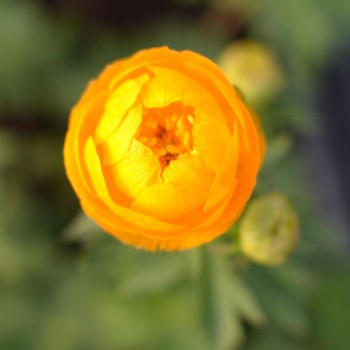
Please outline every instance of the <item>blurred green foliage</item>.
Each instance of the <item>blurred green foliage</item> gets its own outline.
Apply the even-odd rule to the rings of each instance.
[[[294,134],[308,132],[317,126],[317,118],[310,108],[310,100],[318,94],[318,84],[329,61],[349,38],[350,2],[327,0],[216,0],[168,0],[161,16],[147,17],[138,23],[104,21],[85,11],[84,2],[1,0],[0,5],[0,332],[0,349],[11,350],[96,350],[198,349],[219,350],[238,349],[345,350],[349,347],[350,284],[348,259],[340,233],[317,208],[317,190],[310,181],[302,155],[296,151]],[[148,253],[125,246],[105,234],[79,211],[79,204],[65,176],[61,153],[69,112],[89,79],[97,75],[105,64],[145,47],[164,45],[177,49],[191,49],[215,59],[223,47],[236,37],[244,35],[258,38],[272,47],[279,56],[286,75],[285,89],[270,104],[257,106],[270,146],[256,192],[281,191],[291,199],[300,216],[301,240],[295,254],[285,265],[273,269],[249,264],[242,256],[230,256],[232,232],[208,247],[182,253]],[[106,11],[122,11],[126,3],[117,5],[103,1]]]

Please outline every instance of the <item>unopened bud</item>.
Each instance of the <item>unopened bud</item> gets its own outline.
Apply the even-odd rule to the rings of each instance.
[[[241,91],[247,101],[254,104],[264,102],[277,94],[281,89],[283,85],[283,73],[277,58],[273,51],[261,42],[246,39],[233,42],[224,49],[218,57],[217,62],[223,70],[231,83]]]
[[[241,222],[239,233],[240,235],[240,243],[243,253],[252,260],[259,263],[269,265],[279,265],[285,261],[295,247],[298,237],[298,221],[297,216],[293,208],[285,196],[279,193],[272,193],[270,195],[256,199],[250,205]]]

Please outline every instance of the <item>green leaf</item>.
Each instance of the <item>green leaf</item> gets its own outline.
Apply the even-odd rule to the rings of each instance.
[[[210,344],[210,349],[217,350],[235,349],[240,345],[244,338],[244,333],[242,325],[243,319],[255,326],[261,326],[264,322],[265,318],[251,291],[238,276],[230,272],[227,262],[223,256],[219,254],[213,254],[203,251],[203,265],[201,289],[202,289],[202,299],[204,330]]]
[[[320,285],[317,291],[313,307],[313,327],[316,334],[318,334],[317,345],[317,349],[326,350],[341,350],[346,348],[346,344],[350,344],[349,323],[350,325],[350,306],[349,295],[350,287],[349,268],[345,268],[343,271],[337,272],[332,271],[331,274],[324,274],[325,279]]]
[[[293,140],[289,134],[285,133],[281,133],[269,142],[269,147],[267,148],[267,152],[264,164],[265,168],[275,164],[276,163],[281,159],[286,156],[291,149],[293,145]]]
[[[290,268],[292,261],[289,262],[280,267],[273,269],[269,269],[258,266],[252,266],[247,275],[247,277],[259,297],[259,300],[266,313],[268,319],[271,324],[282,333],[286,334],[292,338],[302,340],[306,335],[308,328],[308,322],[305,304],[310,295],[310,286],[307,282],[307,275],[304,276],[303,270]],[[299,286],[303,286],[302,290]]]
[[[151,293],[158,293],[173,285],[186,275],[186,256],[189,253],[164,253],[158,252],[155,254],[147,252],[142,252],[124,269],[123,273],[124,277],[118,287],[121,292],[128,295],[134,294]]]
[[[84,213],[80,211],[72,221],[66,228],[63,232],[63,239],[67,242],[77,242],[81,243],[87,247],[91,247],[100,237],[104,235],[102,229],[91,219]]]

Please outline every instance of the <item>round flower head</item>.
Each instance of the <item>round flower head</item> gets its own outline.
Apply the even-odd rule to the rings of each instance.
[[[240,215],[254,187],[264,151],[263,136],[256,120],[242,102],[222,72],[213,62],[191,51],[178,52],[164,47],[141,51],[129,58],[117,61],[106,67],[97,79],[91,82],[72,111],[64,147],[64,157],[67,174],[85,212],[109,233],[126,243],[147,249],[181,250],[197,246],[210,241],[227,230]]]
[[[246,100],[254,104],[266,102],[279,93],[283,86],[283,71],[275,53],[267,46],[261,42],[251,39],[242,39],[229,44],[221,53],[218,58],[218,64],[226,74],[230,82],[241,90]]]
[[[249,206],[241,222],[240,231],[240,242],[243,253],[252,260],[262,264],[276,266],[285,262],[295,247],[298,239],[298,221],[296,213],[286,197],[279,193],[271,193],[270,195],[256,199]]]

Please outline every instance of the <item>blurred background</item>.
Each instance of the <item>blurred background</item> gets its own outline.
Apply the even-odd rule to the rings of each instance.
[[[350,2],[346,0],[139,0],[118,1],[96,0],[0,0],[0,350],[146,350],[150,349],[213,350],[243,349],[256,350],[345,350],[350,348],[350,267],[349,263],[350,233]],[[264,194],[274,191],[284,193],[295,207],[300,221],[300,241],[294,253],[284,265],[273,268],[245,262],[240,257],[224,266],[220,260],[203,264],[203,253],[197,250],[180,253],[146,253],[121,244],[101,231],[80,212],[79,203],[65,175],[62,157],[62,148],[70,111],[91,78],[96,77],[107,63],[132,54],[141,49],[160,45],[196,51],[219,63],[232,81],[257,111],[268,139],[268,153],[255,193]]]

